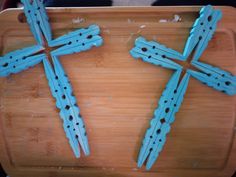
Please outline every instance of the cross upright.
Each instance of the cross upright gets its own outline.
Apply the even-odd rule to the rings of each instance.
[[[201,9],[199,18],[194,23],[186,43],[183,54],[158,43],[159,42],[149,41],[142,37],[137,38],[135,42],[135,47],[131,49],[130,53],[135,58],[142,58],[143,61],[159,66],[173,70],[174,72],[167,84],[158,103],[158,107],[154,112],[154,116],[150,122],[150,126],[147,130],[138,156],[138,167],[141,167],[147,159],[146,168],[148,170],[152,167],[159,155],[165,143],[167,134],[170,130],[170,125],[175,121],[175,113],[178,112],[184,97],[190,77],[191,76],[208,86],[227,94],[232,95],[236,94],[236,76],[234,76],[230,73],[221,69],[202,62],[198,61],[200,57],[206,48],[216,29],[217,22],[221,19],[222,15],[221,10],[215,10],[209,5]],[[195,71],[189,68],[181,79],[181,75],[184,71],[183,67],[169,59],[179,60],[183,62],[187,60],[192,52],[193,54],[193,58],[190,64],[200,71]]]
[[[60,116],[63,121],[63,126],[70,145],[76,157],[80,157],[80,145],[85,155],[89,155],[90,153],[87,136],[84,123],[75,97],[69,80],[59,60],[60,55],[61,56],[88,50],[95,46],[101,46],[103,41],[100,35],[99,37],[100,30],[97,25],[92,25],[87,28],[79,29],[57,38],[53,39],[48,17],[42,0],[22,0],[24,7],[24,12],[27,18],[27,21],[29,25],[37,44],[33,46],[11,52],[0,58],[0,77],[5,77],[11,74],[20,72],[39,63],[43,62],[45,72],[51,92],[56,101],[56,106],[60,111]],[[46,54],[46,46],[53,47],[60,47],[50,52],[50,57],[52,62],[50,62]]]

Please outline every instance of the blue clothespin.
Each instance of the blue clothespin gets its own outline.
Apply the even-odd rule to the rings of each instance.
[[[81,28],[77,30],[70,32],[67,34],[57,38],[49,42],[49,46],[52,47],[60,46],[63,45],[67,44],[71,42],[76,42],[77,40],[79,41],[87,39],[92,39],[94,35],[95,36],[100,34],[100,30],[99,26],[94,24],[95,25],[91,25],[87,28]]]
[[[184,95],[186,91],[189,80],[189,74],[185,74],[180,83],[181,70],[177,70],[173,75],[167,85],[163,92],[158,104],[158,108],[154,111],[154,116],[150,123],[150,128],[146,132],[139,155],[138,160],[138,167],[141,167],[147,159],[146,169],[148,170],[152,167],[164,145],[166,138],[167,133],[170,131],[170,124],[174,122],[175,117],[175,113],[178,111],[183,100]]]
[[[175,113],[177,113],[180,107],[189,82],[189,77],[190,79],[189,73],[185,74],[178,87],[176,90],[177,90],[176,97],[175,95],[173,101],[169,107],[174,109],[170,112],[172,113],[167,114],[165,119],[167,120],[165,125],[164,123],[162,128],[161,126],[161,133],[157,136],[156,141],[160,141],[154,145],[153,150],[150,154],[146,165],[146,169],[148,170],[152,167],[159,155],[159,154],[163,148],[164,145],[166,140],[167,133],[169,133],[170,129],[170,124],[174,122],[175,117]]]
[[[186,43],[183,55],[187,59],[195,47],[196,47],[192,61],[197,61],[200,57],[203,52],[206,48],[216,29],[218,21],[222,18],[222,14],[220,10],[214,10],[212,6],[210,5],[206,5],[208,6],[203,7],[200,12],[200,16],[195,22],[193,25],[192,29],[190,32],[190,34]]]
[[[184,59],[183,55],[180,53],[170,48],[168,48],[164,45],[161,44],[157,42],[152,41],[148,41],[144,38],[142,37],[138,37],[135,42],[136,45],[140,47],[144,47],[148,48],[148,52],[155,54],[157,53],[158,56],[162,58],[168,58],[175,59],[183,61]]]
[[[170,69],[179,69],[183,67],[180,65],[168,59],[168,57],[172,58],[170,57],[176,56],[179,60],[183,60],[181,58],[181,54],[171,49],[164,47],[166,46],[161,45],[156,42],[150,42],[146,41],[143,37],[140,37],[135,40],[135,47],[131,49],[130,54],[135,58],[142,58],[143,61],[159,66],[161,66]]]
[[[63,95],[65,95],[66,98],[64,99],[66,104],[65,107],[65,108],[67,111],[68,117],[74,126],[73,131],[75,131],[78,138],[78,139],[80,146],[83,150],[85,155],[88,156],[90,153],[85,125],[83,121],[82,117],[80,113],[80,110],[77,104],[77,101],[74,95],[73,96],[73,91],[69,80],[61,64],[57,58],[58,57],[53,56],[53,61],[55,69],[55,72],[58,78],[58,82],[60,85],[61,89],[63,89],[64,90]],[[72,131],[72,126],[71,129]]]
[[[34,55],[37,53],[44,49],[44,48],[38,45],[30,47],[29,47],[11,52],[2,57],[0,57],[0,77],[5,77],[12,73],[16,73],[20,72],[41,62],[46,56],[45,54],[40,54]]]
[[[60,116],[63,120],[63,126],[67,137],[76,157],[80,157],[80,153],[78,144],[78,140],[76,138],[76,132],[72,130],[71,131],[71,127],[73,130],[73,127],[72,123],[69,119],[66,108],[65,109],[65,104],[63,100],[64,96],[63,92],[63,88],[62,90],[58,81],[58,76],[56,76],[53,70],[51,65],[47,59],[44,59],[43,62],[46,75],[50,88],[51,92],[53,96],[56,100],[56,106],[61,110],[60,112]]]
[[[33,0],[33,6],[37,15],[37,19],[36,17],[37,21],[38,19],[37,24],[40,26],[42,33],[46,39],[48,43],[49,42],[53,39],[52,38],[51,27],[49,23],[49,19],[43,3],[43,0]]]
[[[210,87],[212,87],[217,90],[227,94],[229,95],[233,95],[236,94],[236,76],[234,76],[230,73],[220,69],[221,68],[214,67],[208,64],[206,64],[198,61],[196,62],[191,63],[202,72],[195,71],[191,70],[188,70],[188,73],[193,77],[199,80]]]
[[[48,17],[42,0],[32,0],[32,2],[29,0],[21,0],[24,6],[24,11],[27,18],[27,21],[30,26],[30,28],[38,44],[43,45],[44,43],[42,35],[44,36],[48,43],[49,42],[52,40],[52,37],[50,25],[48,21]]]
[[[53,96],[56,100],[56,105],[60,110],[60,115],[63,120],[63,126],[67,137],[76,157],[80,157],[80,152],[79,145],[81,146],[83,150],[85,155],[89,155],[90,152],[84,123],[80,114],[80,111],[76,103],[77,103],[76,99],[73,95],[72,87],[71,86],[67,76],[61,64],[58,59],[54,55],[53,60],[54,67],[55,73],[52,68],[52,67],[47,59],[43,60],[46,76],[48,80],[51,92]]]
[[[98,35],[100,32],[100,28],[96,25],[92,25],[87,29],[80,29],[65,35],[54,40],[49,43],[50,46],[58,46],[63,45],[63,46],[51,52],[52,55],[55,56],[65,55],[83,51],[87,50],[94,46],[96,46],[97,47],[102,45],[103,41],[102,37]]]

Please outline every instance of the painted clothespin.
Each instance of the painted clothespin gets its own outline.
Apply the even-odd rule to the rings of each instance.
[[[198,71],[188,70],[188,73],[193,77],[210,87],[212,87],[217,90],[227,94],[229,95],[233,95],[236,94],[236,76],[234,76],[230,73],[226,71],[219,69],[221,68],[214,67],[208,64],[197,61],[198,62],[194,62],[191,64],[200,70],[201,71]]]
[[[38,44],[43,45],[44,45],[44,42],[43,37],[48,41],[46,42],[50,42],[52,39],[51,27],[50,26],[49,21],[45,8],[43,4],[43,0],[21,0],[24,6],[24,11],[27,18],[27,21],[33,34],[35,39]]]
[[[79,107],[78,109],[76,98],[74,97],[72,88],[67,75],[66,74],[62,66],[57,57],[53,57],[53,61],[54,69],[52,67],[48,60],[49,59],[44,59],[43,62],[46,75],[46,76],[48,80],[51,92],[53,96],[56,100],[56,107],[61,110],[60,111],[60,117],[62,118],[63,122],[63,126],[67,137],[76,157],[80,157],[80,151],[79,146],[83,149],[85,155],[89,155],[90,152],[89,149],[88,141],[86,133],[85,126],[81,117]]]
[[[90,39],[94,36],[100,34],[100,30],[99,26],[94,24],[95,25],[91,25],[87,28],[81,28],[77,30],[70,32],[67,34],[59,37],[49,42],[49,46],[52,47],[54,47],[64,45],[77,40],[83,40],[87,38]],[[90,36],[91,35],[93,36]]]
[[[166,48],[165,46],[153,41],[148,42],[145,38],[141,37],[138,37],[135,41],[135,47],[131,49],[130,54],[135,58],[142,58],[143,61],[159,66],[170,69],[179,69],[183,67],[180,65],[168,59],[169,58],[176,57],[180,60],[182,60],[182,55],[176,51],[173,50],[169,48]]]
[[[141,167],[147,159],[146,169],[149,170],[155,162],[159,154],[163,147],[166,140],[166,134],[170,131],[170,127],[171,123],[173,123],[175,118],[175,114],[179,109],[183,100],[184,95],[186,91],[189,80],[189,75],[187,72],[184,76],[180,82],[181,70],[176,70],[173,75],[167,84],[165,89],[163,92],[158,104],[158,108],[154,112],[154,116],[150,123],[150,128],[146,132],[138,158],[138,167]]]
[[[41,62],[46,56],[45,54],[36,54],[44,49],[43,47],[39,45],[34,45],[36,46],[29,47],[11,52],[2,57],[0,57],[0,77],[5,77],[9,75],[10,74],[14,73],[14,74],[22,71],[30,67],[32,67]]]
[[[64,55],[71,54],[83,51],[88,50],[92,47],[95,46],[97,47],[102,45],[103,41],[103,40],[101,36],[99,36],[100,32],[100,30],[99,26],[95,25],[90,25],[87,29],[83,28],[69,33],[56,39],[51,41],[49,44],[51,47],[60,46],[59,48],[51,52],[51,55],[54,56],[59,56]]]
[[[195,21],[191,30],[185,46],[183,54],[186,59],[187,59],[194,49],[195,47],[195,49],[192,62],[198,60],[206,48],[214,33],[217,27],[217,25],[218,21],[222,18],[222,14],[220,10],[215,10],[211,5],[207,5],[200,10],[200,17]]]

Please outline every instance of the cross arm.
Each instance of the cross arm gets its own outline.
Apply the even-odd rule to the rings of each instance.
[[[227,94],[229,95],[233,95],[236,94],[236,76],[234,76],[230,73],[219,68],[211,66],[211,65],[197,61],[198,62],[193,62],[192,65],[193,65],[201,71],[197,71],[189,70],[187,71],[191,76],[210,87]]]
[[[168,57],[175,57],[181,59],[181,54],[180,54],[177,52],[157,43],[157,42],[152,41],[148,41],[142,37],[140,37],[135,40],[135,47],[130,50],[130,54],[135,58],[142,58],[143,61],[159,66],[161,66],[165,68],[177,70],[183,68],[180,65],[168,59]]]
[[[49,45],[53,47],[56,46],[62,46],[57,49],[51,52],[52,55],[55,56],[65,55],[88,50],[92,47],[95,46],[97,47],[102,45],[103,41],[102,37],[98,34],[100,33],[100,28],[96,25],[92,25],[87,28],[88,29],[83,28],[69,33],[54,40],[49,43]]]
[[[5,77],[12,73],[17,73],[22,71],[30,67],[32,67],[41,62],[46,56],[45,54],[35,54],[43,50],[43,47],[42,47],[38,45],[34,45],[36,46],[29,47],[11,52],[2,57],[0,57],[0,77]]]

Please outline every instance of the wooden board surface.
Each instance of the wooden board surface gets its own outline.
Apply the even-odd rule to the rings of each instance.
[[[191,26],[198,15],[199,7],[174,7],[112,8],[85,8],[49,9],[49,15],[55,37],[75,29],[95,23],[101,27],[101,34],[104,39],[104,45],[86,52],[60,57],[63,65],[70,79],[82,113],[87,129],[91,153],[90,157],[75,158],[65,136],[62,123],[49,89],[42,64],[15,75],[0,79],[0,161],[11,177],[58,177],[65,176],[76,177],[104,176],[125,177],[131,176],[140,177],[214,177],[231,177],[236,166],[235,109],[235,96],[231,97],[205,86],[191,78],[182,106],[173,125],[165,146],[152,170],[146,173],[144,169],[137,169],[136,162],[139,149],[145,132],[148,127],[158,100],[165,86],[171,75],[172,71],[151,65],[132,58],[129,53],[137,36],[142,35],[147,38],[156,40],[182,53]],[[223,13],[223,19],[219,22],[218,29],[200,60],[209,63],[236,74],[235,36],[236,32],[236,9],[228,7],[219,7]],[[0,13],[0,43],[1,55],[13,50],[34,44],[34,40],[21,10],[17,9],[12,9]],[[181,22],[159,23],[160,19],[173,19],[174,14],[181,15]],[[85,20],[81,23],[77,23],[81,18]]]

